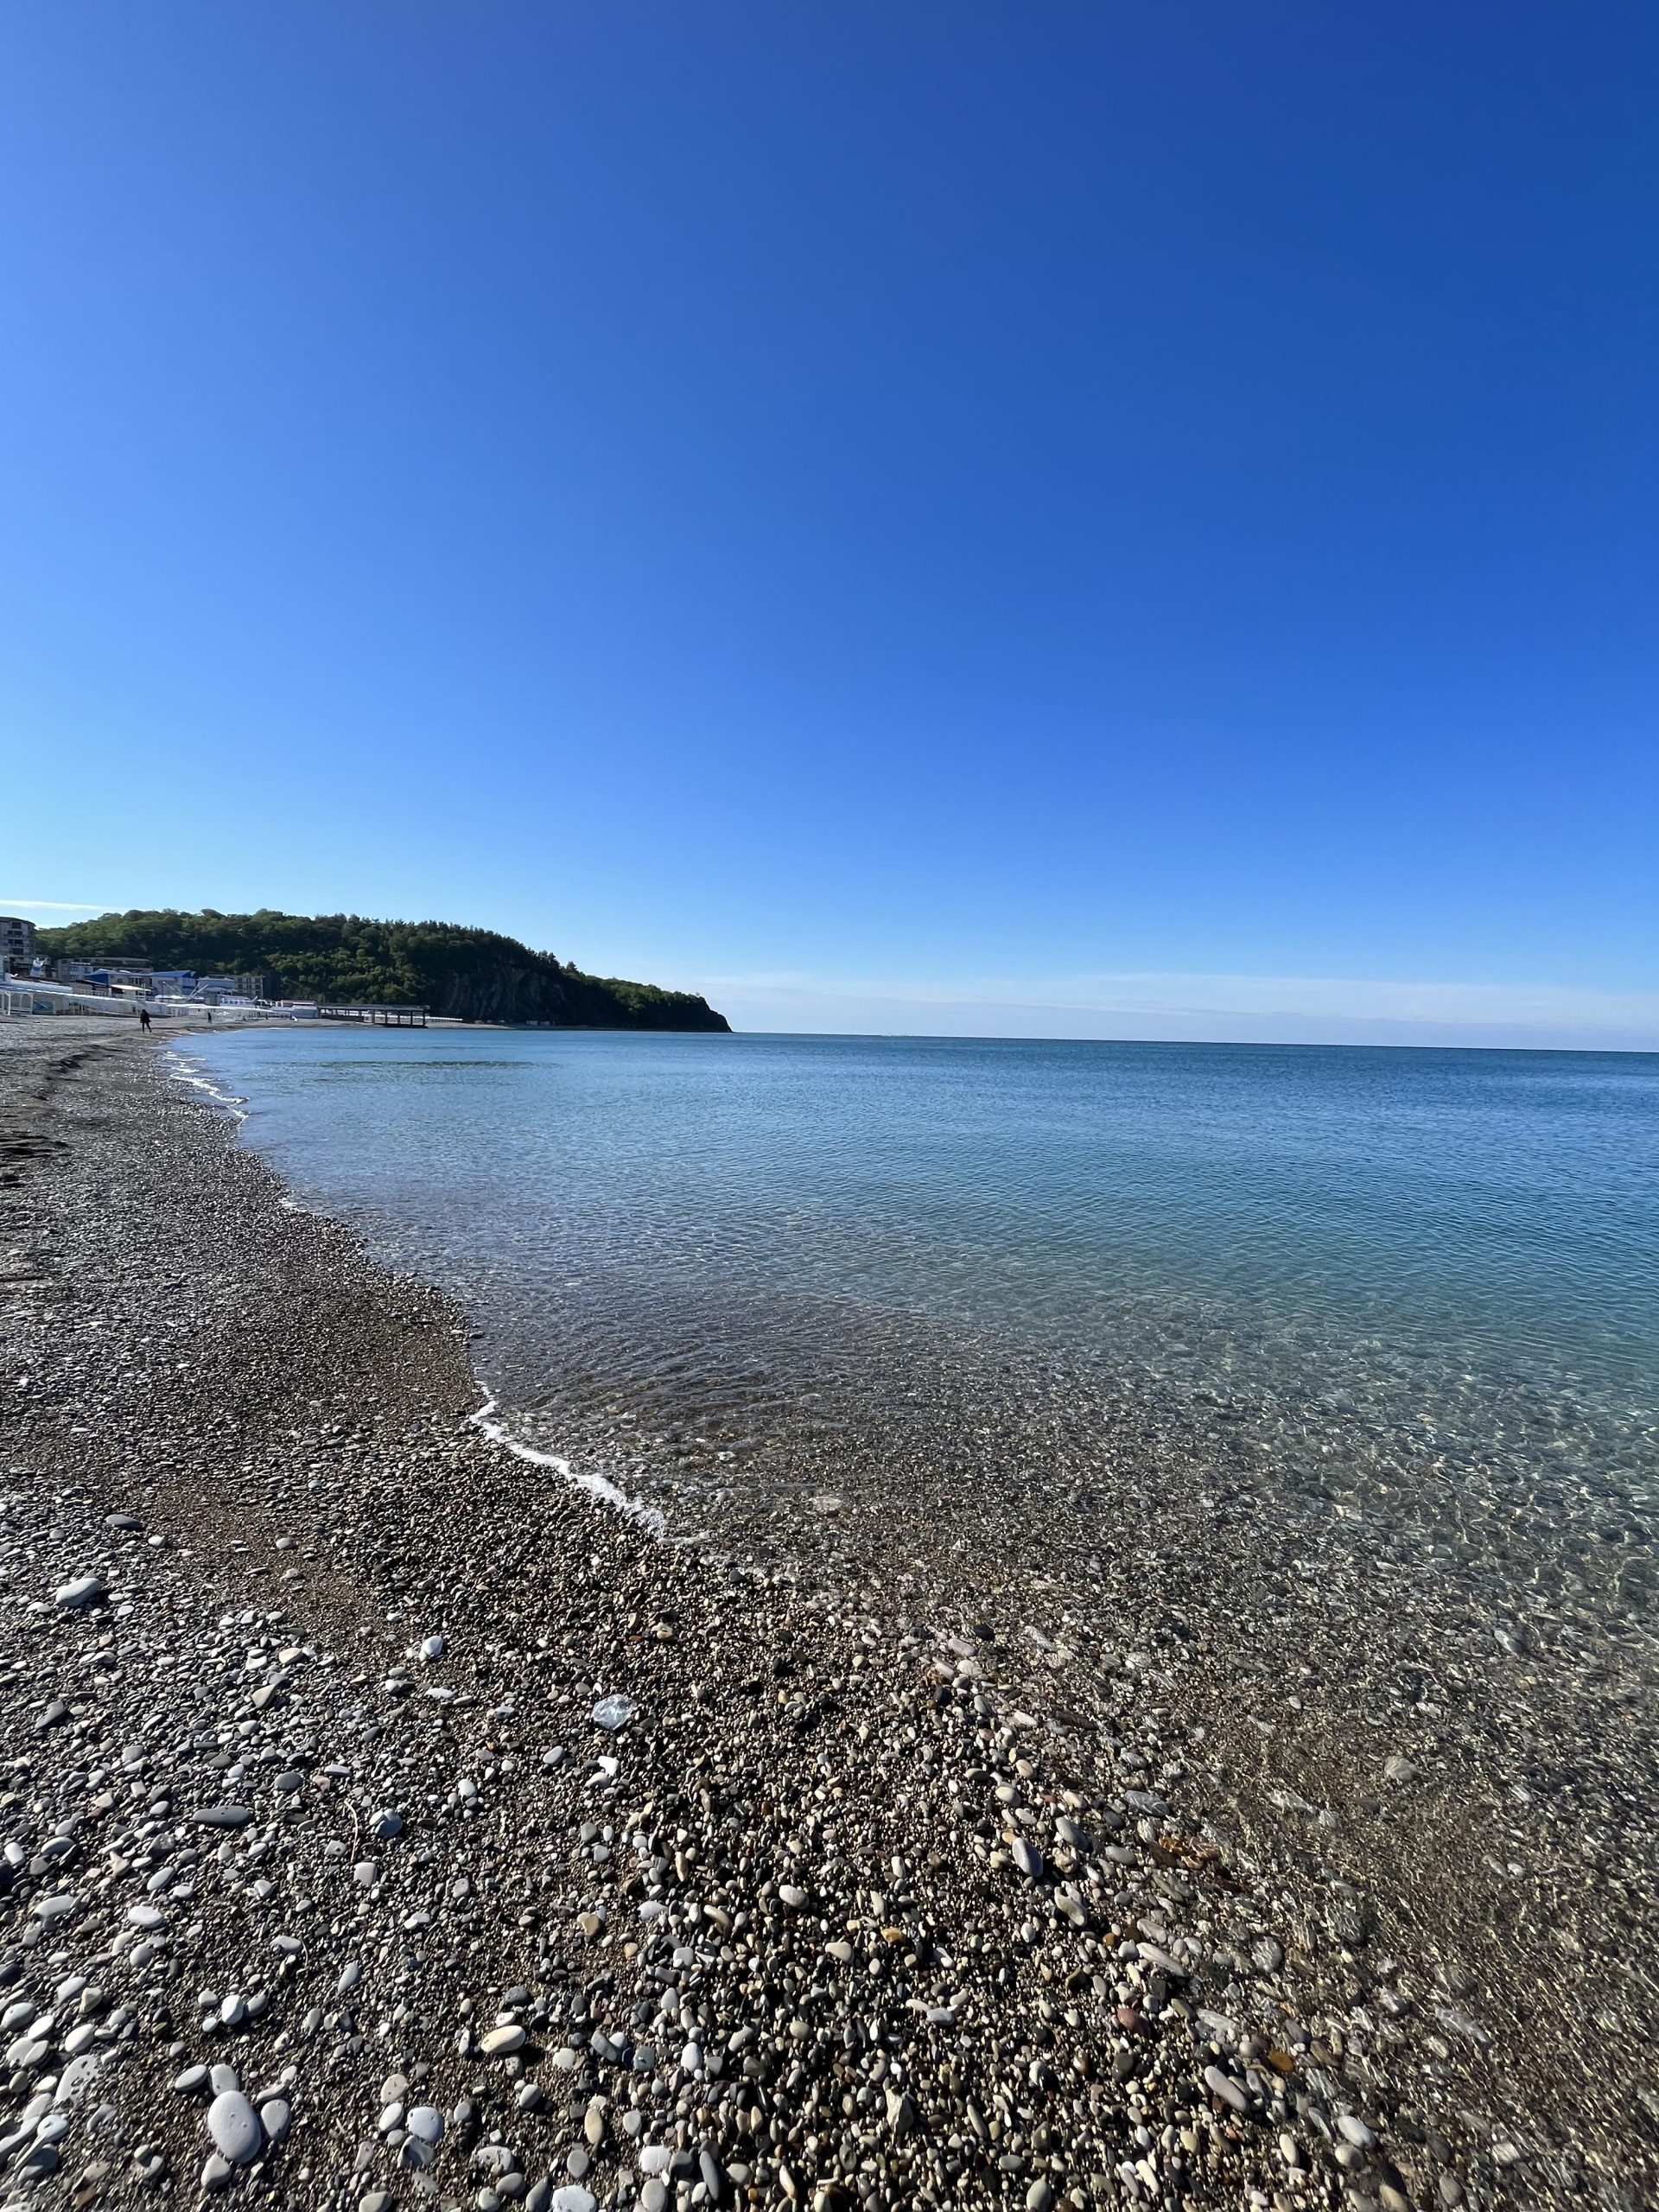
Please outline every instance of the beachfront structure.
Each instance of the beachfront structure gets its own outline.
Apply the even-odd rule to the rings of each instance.
[[[35,929],[32,921],[21,917],[0,916],[0,963],[8,969],[16,967],[28,968],[35,957]]]
[[[124,1017],[137,1020],[137,1006],[132,998],[75,989],[67,983],[15,977],[0,988],[0,1014],[7,1018],[48,1015],[85,1015]]]
[[[146,963],[64,957],[54,962],[56,980],[102,992],[118,987],[151,996],[162,993],[189,995],[196,983],[193,970],[157,970]]]
[[[219,1003],[251,1003],[276,997],[277,980],[274,975],[257,972],[240,975],[203,976],[198,978],[194,995],[197,999]]]
[[[315,1010],[321,1020],[346,1020],[374,1026],[423,1027],[427,1026],[428,1008],[423,1005],[389,1005],[319,1003]]]
[[[56,963],[57,980],[89,986],[94,990],[137,991],[147,996],[191,1000],[208,1003],[253,1003],[276,996],[277,978],[264,972],[199,976],[192,970],[157,969],[143,962],[66,957]]]

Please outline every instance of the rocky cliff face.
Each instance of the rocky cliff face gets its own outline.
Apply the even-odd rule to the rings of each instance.
[[[729,1023],[699,995],[665,991],[656,987],[621,983],[504,960],[472,965],[463,971],[431,978],[426,1001],[433,1014],[473,1021],[672,1031],[729,1032]]]

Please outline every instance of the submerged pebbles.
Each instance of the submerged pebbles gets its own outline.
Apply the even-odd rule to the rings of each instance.
[[[340,1229],[284,1205],[277,1184],[126,1042],[93,1047],[48,1024],[0,1040],[10,1152],[9,1467],[0,1555],[9,1599],[0,1952],[0,2202],[153,2202],[203,2193],[374,2212],[425,2203],[562,2211],[1000,2206],[1039,2212],[1157,2202],[1297,2208],[1643,2202],[1653,2186],[1652,2055],[1649,1689],[1608,1671],[1600,1710],[1623,1797],[1549,1802],[1554,1903],[1546,1919],[1527,1866],[1497,1878],[1484,1749],[1448,1770],[1446,1744],[1482,1726],[1474,1693],[1441,1720],[1384,1703],[1354,1721],[1358,1793],[1326,1793],[1315,1761],[1283,1753],[1319,1692],[1232,1668],[1258,1569],[1287,1607],[1271,1542],[1231,1548],[1229,1618],[1199,1616],[1188,1557],[1147,1516],[1096,1534],[1096,1587],[1044,1586],[1012,1555],[1001,1585],[940,1552],[926,1581],[846,1557],[842,1580],[659,1539],[499,1449],[479,1431],[462,1319],[433,1293],[374,1269]],[[1500,1986],[1452,1892],[1507,1899],[1503,1942],[1552,1969]],[[1454,1834],[1465,1791],[1465,1860],[1379,1857],[1396,1833]],[[1435,1662],[1478,1687],[1497,1661],[1465,1648]],[[1372,1632],[1338,1578],[1329,1631]],[[1395,1895],[1365,1872],[1392,1863],[1421,1870]]]

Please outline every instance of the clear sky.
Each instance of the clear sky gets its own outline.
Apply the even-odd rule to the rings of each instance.
[[[1659,14],[1648,0],[1013,3],[874,0],[22,0],[0,14],[0,910],[162,904],[436,916],[499,926],[593,969],[700,986],[745,1026],[1146,1034],[1531,1037],[1659,1045]]]

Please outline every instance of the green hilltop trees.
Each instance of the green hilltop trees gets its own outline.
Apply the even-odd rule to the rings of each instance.
[[[425,1004],[433,1014],[470,1020],[630,1029],[728,1031],[730,1024],[700,996],[619,979],[594,977],[497,932],[444,923],[383,921],[351,915],[300,917],[270,909],[238,916],[205,909],[196,912],[135,910],[38,932],[38,944],[48,956],[131,961],[207,974],[265,973],[276,978],[279,996],[343,1002]]]

